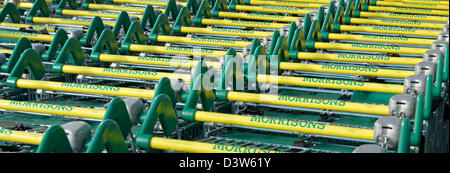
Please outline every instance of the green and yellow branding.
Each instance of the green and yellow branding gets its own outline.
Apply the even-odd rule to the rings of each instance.
[[[351,47],[360,48],[372,49],[376,49],[393,50],[400,50],[400,47],[391,45],[376,45],[360,44],[352,44]]]
[[[385,61],[389,61],[390,59],[390,57],[386,56],[370,55],[366,55],[350,54],[338,54],[337,58],[342,59],[346,59],[363,60],[372,60]]]
[[[161,58],[149,57],[139,56],[137,60],[141,61],[158,62],[177,63],[175,64],[189,64],[189,60],[185,59],[168,58]]]
[[[402,4],[407,5],[411,5],[423,7],[437,7],[437,5],[435,4],[419,3],[409,2],[402,2]]]
[[[326,84],[340,85],[351,86],[364,86],[364,83],[362,82],[346,80],[338,80],[332,79],[314,78],[303,78],[303,82],[317,83]]]
[[[132,70],[128,69],[115,69],[109,68],[105,68],[104,67],[103,72],[115,73],[124,74],[136,75],[149,76],[156,76],[157,74],[157,72],[149,71]]]
[[[167,51],[182,52],[199,53],[207,53],[211,54],[215,52],[213,50],[205,49],[195,49],[191,48],[175,47],[166,47],[166,49]]]
[[[260,7],[263,9],[272,10],[287,11],[297,11],[300,10],[294,7],[281,7],[265,6]]]
[[[377,68],[363,67],[349,66],[333,65],[322,65],[321,67],[322,69],[335,70],[351,71],[366,72],[378,72],[378,70]]]
[[[413,33],[417,31],[413,28],[406,28],[390,27],[375,26],[371,28],[373,28],[373,30],[383,31],[387,31],[402,32],[408,32]]]
[[[12,131],[7,129],[0,129],[0,135],[4,135],[9,136],[12,134]]]
[[[191,41],[203,42],[214,43],[220,43],[235,44],[236,41],[234,40],[229,40],[217,39],[201,38],[195,37],[197,38],[191,38]]]
[[[212,148],[213,150],[222,151],[232,152],[239,153],[282,153],[279,151],[270,150],[254,148],[247,147],[243,147],[232,145],[214,144],[213,148]]]
[[[249,25],[262,25],[267,26],[273,24],[269,22],[260,22],[250,21],[246,21],[232,20],[231,23],[237,24],[241,24],[246,25],[244,24]]]
[[[285,18],[285,16],[271,15],[264,14],[250,13],[245,13],[246,16],[252,17],[256,17],[269,18],[273,18],[280,19]]]
[[[400,20],[386,19],[382,19],[381,22],[384,23],[388,23],[403,24],[419,25],[420,25],[423,23],[419,21],[407,20]]]
[[[429,17],[425,15],[409,14],[393,13],[389,13],[389,16],[394,17],[401,17],[416,18],[426,18]]]
[[[282,119],[278,119],[267,117],[256,116],[252,116],[250,122],[267,124],[280,125],[295,127],[299,127],[306,128],[322,130],[325,129],[326,126],[324,124],[311,122],[302,120],[298,121],[292,121],[288,119],[286,120]]]
[[[9,31],[0,31],[0,35],[12,35],[22,37],[38,37],[39,35],[40,34],[30,33],[21,32]]]
[[[219,28],[212,28],[212,31],[216,32],[220,32],[235,33],[251,34],[255,33],[254,32],[254,30],[245,30],[235,29]]]
[[[396,7],[396,9],[395,7],[396,11],[404,11],[419,12],[430,12],[433,10],[427,9],[414,8],[402,7]]]
[[[409,39],[406,37],[392,36],[376,35],[363,35],[363,38],[372,39],[387,40],[399,40],[406,41]]]
[[[95,85],[86,84],[68,83],[63,83],[62,82],[61,87],[67,88],[71,88],[88,89],[94,90],[107,91],[114,91],[116,92],[120,90],[120,88],[118,87],[113,86]]]
[[[278,96],[278,100],[283,101],[295,102],[300,103],[318,104],[324,105],[337,106],[345,106],[346,104],[345,102],[338,100],[328,100],[322,99],[308,98],[293,96]]]
[[[61,111],[65,111],[69,112],[73,110],[73,107],[71,106],[59,105],[40,103],[36,103],[24,101],[10,101],[9,105],[17,106],[21,107],[30,108],[35,108],[48,110]]]

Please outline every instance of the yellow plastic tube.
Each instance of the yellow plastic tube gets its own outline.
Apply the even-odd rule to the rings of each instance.
[[[125,69],[116,69],[106,68],[90,67],[80,66],[64,65],[62,68],[63,73],[82,74],[88,75],[105,76],[115,77],[130,78],[150,80],[159,80],[164,77],[166,77],[170,79],[182,79],[187,82],[190,82],[190,75],[188,74],[172,73],[163,72],[145,71]]]
[[[297,56],[299,60],[300,59],[318,60],[339,61],[352,62],[373,63],[392,64],[411,65],[415,65],[423,61],[423,59],[421,58],[417,58],[395,57],[388,56],[374,55],[366,55],[344,54],[325,54],[317,53],[299,52]]]
[[[350,66],[332,65],[305,64],[300,63],[280,62],[280,69],[284,70],[305,71],[313,72],[328,73],[345,74],[352,75],[375,76],[380,77],[403,78],[416,74],[414,71],[399,70],[383,69],[365,67],[354,67]]]
[[[357,41],[372,42],[391,43],[402,44],[423,45],[433,45],[431,44],[437,40],[434,39],[424,39],[416,38],[400,37],[392,36],[372,35],[363,35],[349,34],[345,34],[329,33],[328,38],[328,39],[333,40],[348,40]]]
[[[404,89],[404,85],[386,84],[368,82],[364,82],[345,80],[330,79],[312,78],[296,77],[286,76],[264,75],[257,75],[257,82],[266,83],[280,84],[285,85],[299,86],[314,87],[323,88],[342,89],[353,90],[374,92],[391,93],[395,93],[399,94],[403,93]]]
[[[204,19],[206,18],[202,19],[202,24],[207,25],[217,25],[232,26],[247,27],[258,28],[262,28],[279,29],[289,24],[283,23],[278,23],[266,22],[250,21],[230,20],[210,19]]]
[[[227,100],[232,101],[239,101],[255,103],[276,105],[307,108],[331,110],[349,112],[370,114],[383,115],[389,115],[389,106],[384,105],[370,104],[349,102],[338,100],[332,100],[320,99],[308,98],[293,96],[288,96],[265,94],[260,94],[248,93],[240,92],[228,91],[227,96]]]
[[[357,18],[350,18],[350,23],[353,24],[359,24],[378,25],[388,26],[405,27],[423,28],[436,29],[441,29],[447,24],[443,23],[434,23],[417,21],[405,20],[382,19],[377,19]]]
[[[228,40],[222,39],[199,38],[184,37],[176,36],[158,35],[157,40],[159,42],[181,43],[188,44],[207,45],[217,46],[230,47],[242,47],[240,48],[247,46],[251,44],[251,42],[245,41]]]
[[[273,32],[268,32],[249,30],[232,29],[224,28],[211,28],[191,27],[186,27],[182,26],[180,30],[180,32],[185,33],[191,33],[204,34],[217,35],[236,36],[249,37],[253,37],[264,38],[265,37],[273,34]]]
[[[403,47],[399,47],[390,45],[379,45],[357,44],[351,44],[331,43],[319,42],[315,42],[314,44],[314,48],[319,49],[323,49],[344,50],[358,51],[377,52],[391,53],[404,54],[409,54],[422,55],[427,51],[430,49],[424,48]]]
[[[360,13],[360,17],[364,17],[383,18],[400,19],[409,20],[426,21],[445,22],[446,22],[448,18],[448,17],[433,16],[427,15],[415,14],[411,14],[391,13],[383,13],[369,12],[361,11]]]
[[[362,26],[344,25],[340,25],[340,29],[341,31],[360,32],[379,33],[394,34],[406,35],[425,36],[436,37],[443,31],[427,30],[422,30],[411,28],[397,28],[393,27],[375,26]]]
[[[58,91],[80,93],[97,94],[115,96],[131,97],[142,98],[152,99],[154,96],[154,90],[143,89],[139,89],[120,87],[111,86],[95,85],[84,84],[68,83],[59,82],[41,81],[36,80],[18,79],[15,85],[19,88],[23,88],[38,89]]]
[[[150,140],[150,148],[154,149],[165,150],[192,153],[278,153],[278,151],[252,148],[246,147],[239,147],[231,145],[221,144],[215,144],[202,142],[182,140],[157,137],[152,137]]]
[[[3,109],[17,111],[21,111],[39,113],[57,115],[61,116],[65,116],[85,118],[99,119],[103,119],[104,115],[106,111],[102,109],[96,109],[77,107],[51,104],[41,103],[22,101],[4,100],[0,99],[0,109]]]
[[[195,120],[197,121],[218,123],[235,125],[252,127],[269,129],[287,131],[303,133],[323,135],[350,138],[369,140],[373,140],[374,131],[370,129],[366,129],[340,126],[304,121],[293,121],[276,119],[274,118],[238,115],[219,113],[212,112],[196,111],[195,114]]]
[[[39,145],[44,135],[44,134],[39,133],[35,133],[20,131],[4,129],[0,129],[0,141],[5,141],[22,143],[26,144]]]
[[[371,11],[390,12],[399,13],[416,14],[435,15],[445,16],[449,16],[449,14],[448,10],[441,10],[427,9],[417,8],[399,7],[394,7],[376,6],[368,6],[368,10]]]

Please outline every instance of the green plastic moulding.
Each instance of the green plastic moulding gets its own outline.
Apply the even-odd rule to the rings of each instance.
[[[103,121],[99,124],[93,137],[88,143],[88,147],[87,148],[86,153],[101,153],[105,148],[108,153],[126,153],[128,152],[128,148],[120,129],[119,125],[113,120],[108,119]]]
[[[334,18],[332,27],[332,31],[335,32],[340,32],[340,25],[344,23],[345,23],[344,14],[344,8],[342,4],[338,4],[338,5],[334,14]],[[330,16],[330,20],[331,18],[333,16]]]
[[[73,151],[68,139],[66,133],[63,128],[57,125],[54,125],[49,128],[46,131],[36,152],[39,153],[73,153]]]
[[[316,20],[314,20],[311,25],[311,27],[307,35],[306,44],[307,49],[310,51],[315,51],[315,50],[314,46],[316,41],[322,41],[321,37],[320,26],[319,22]]]
[[[129,28],[131,23],[130,18],[127,12],[123,11],[121,12],[120,12],[119,16],[116,21],[115,25],[113,29],[113,32],[116,37],[117,38],[121,37],[120,33],[123,29],[123,33],[126,33]],[[101,33],[97,34],[100,35],[100,34]]]
[[[62,73],[62,69],[63,65],[68,64],[78,65],[78,66],[82,65],[85,59],[83,51],[80,43],[77,39],[73,38],[69,38],[71,39],[67,40],[57,57],[55,62],[52,67],[52,71],[58,73]]]
[[[424,97],[421,93],[417,98],[415,113],[415,117],[414,124],[413,132],[410,135],[410,145],[415,146],[420,146],[421,142],[423,125],[423,102]]]
[[[269,62],[267,56],[266,51],[264,47],[260,45],[256,49],[251,55],[249,61],[246,72],[246,76],[248,83],[255,83],[256,85],[256,89],[259,89],[257,79],[257,75],[264,74],[269,74]],[[261,71],[261,67],[262,65],[264,70],[265,68],[265,71]]]
[[[351,17],[355,17],[356,16],[355,11],[355,6],[357,5],[354,0],[350,0],[347,4],[345,8],[344,15],[344,23],[346,24],[350,24],[350,19]],[[359,14],[358,15],[359,17]]]
[[[172,27],[173,32],[175,33],[182,34],[181,31],[181,27],[184,26],[188,26],[188,27],[192,26],[192,19],[189,11],[186,7],[182,7],[177,17],[175,22]]]
[[[202,21],[203,18],[210,18],[212,17],[211,12],[211,10],[209,2],[207,0],[203,0],[194,18],[194,24],[197,26],[203,26]]]
[[[176,127],[177,123],[177,118],[175,110],[172,105],[171,100],[166,94],[159,94],[154,98],[147,114],[138,134],[136,138],[136,143],[138,147],[145,148],[150,148],[150,142],[153,135],[154,128],[157,121],[159,120],[163,130],[165,136],[170,137],[174,131]]]
[[[29,12],[29,14],[27,15],[25,20],[28,22],[32,23],[33,21],[33,17],[35,17],[38,13],[39,10],[40,17],[49,17],[51,14],[51,12],[45,0],[36,0],[33,5]]]
[[[447,45],[446,50],[444,57],[444,66],[442,72],[443,74],[442,79],[444,82],[448,82],[449,76],[449,53],[450,47],[448,46]]]
[[[160,14],[157,19],[154,26],[153,27],[149,36],[149,40],[153,42],[158,42],[157,39],[158,35],[170,35],[171,33],[171,29],[168,18],[165,14]]]
[[[141,24],[144,30],[150,29],[153,28],[156,21],[157,17],[155,13],[155,11],[152,5],[147,5],[143,14],[143,16],[140,21]]]
[[[15,5],[12,3],[7,3],[2,9],[0,12],[0,23],[4,22],[5,19],[8,15],[11,22],[16,23],[20,23],[21,21],[21,17],[19,12]]]
[[[117,97],[110,101],[110,102],[106,111],[103,121],[110,120],[114,120],[117,124],[119,128],[123,138],[126,139],[131,130],[131,123],[129,115],[127,109],[126,105],[123,101],[123,100]]]
[[[94,3],[94,0],[83,0],[82,7],[82,8],[87,9],[89,9],[89,3]],[[95,3],[98,4],[103,4],[103,0],[95,0]]]
[[[145,44],[146,42],[146,37],[143,30],[141,25],[140,25],[139,21],[133,21],[129,28],[121,46],[120,49],[121,52],[126,53],[130,51],[130,45],[136,43],[137,41],[137,44]]]
[[[285,62],[289,61],[289,51],[287,43],[287,40],[285,36],[281,36],[276,40],[275,44],[276,43],[274,48],[272,52],[268,55],[271,56],[269,60],[270,62],[273,58],[277,58],[280,61]]]
[[[102,20],[99,16],[95,16],[92,20],[89,27],[87,32],[80,40],[81,45],[86,46],[90,46],[94,43],[93,42],[95,35],[100,35],[105,28]],[[116,22],[116,26],[117,26],[119,22]]]
[[[211,89],[205,88],[202,83],[202,81],[205,76],[204,74],[200,74],[202,75],[197,76],[193,84],[189,93],[188,98],[181,114],[181,118],[188,121],[195,121],[195,117],[196,107],[197,103],[201,102],[202,106],[202,110],[206,111],[210,111],[213,107],[215,98],[214,93]]]
[[[295,31],[289,44],[289,54],[290,58],[294,60],[298,59],[298,54],[299,52],[303,52],[307,50],[306,46],[306,42],[307,34],[311,25],[311,21],[310,16],[309,14],[306,14],[304,18],[304,22],[302,27],[300,28],[295,29]]]
[[[158,83],[157,88],[156,86],[154,95],[156,96],[162,94],[168,95],[167,96],[170,98],[172,105],[173,103],[172,107],[175,107],[176,104],[178,99],[176,93],[175,95],[175,91],[173,89],[169,78],[165,77],[162,77]]]
[[[8,62],[5,63],[1,65],[1,71],[6,73],[10,73],[16,64],[19,59],[21,54],[26,50],[33,47],[32,46],[31,43],[27,38],[23,37],[18,40],[14,49],[10,57],[9,58]]]
[[[66,31],[63,29],[58,29],[53,37],[53,39],[47,52],[44,52],[42,56],[42,60],[46,61],[50,61],[53,60],[56,55],[58,48],[63,47],[63,46],[68,39],[68,35]]]
[[[220,11],[228,11],[228,5],[226,0],[215,0],[215,1],[211,14],[214,17],[218,17],[219,10]]]
[[[165,13],[169,18],[171,15],[173,19],[174,17],[179,15],[179,11],[177,7],[176,2],[175,0],[169,0],[165,9],[164,15]]]
[[[322,35],[321,34],[321,39],[325,41],[328,41],[328,37],[329,33],[337,32],[332,28],[334,27],[334,23],[333,21],[334,17],[335,9],[333,4],[330,4],[328,9],[328,13],[326,14],[325,18],[321,24],[319,24],[323,27],[321,27],[321,31]]]
[[[60,0],[60,1],[55,11],[55,14],[62,15],[62,11],[64,8],[65,10],[68,5],[70,9],[74,10],[78,9],[78,4],[76,0]]]
[[[433,90],[432,93],[433,97],[438,98],[441,96],[442,87],[443,77],[443,72],[444,74],[442,67],[443,69],[444,61],[443,63],[443,58],[439,58],[437,64],[435,80],[435,82],[433,86]]]
[[[425,120],[429,120],[430,117],[432,112],[432,100],[433,80],[432,80],[433,78],[431,74],[430,73],[427,77],[425,92],[424,107],[424,112],[423,116]]]
[[[245,70],[244,61],[242,57],[240,56],[231,56],[235,58],[233,58],[229,59],[223,66],[222,77],[219,82],[218,88],[221,89],[227,89],[230,82],[232,82],[232,87],[231,85],[232,90],[237,90],[237,89],[241,90],[245,88],[237,88],[240,86],[244,86],[245,82],[244,73],[245,75]]]
[[[207,66],[205,62],[204,64],[204,61],[200,59],[197,64],[192,70],[191,77],[191,88],[189,89],[192,89],[192,87],[194,84],[195,80],[197,77],[198,76],[204,74],[208,71],[208,67]],[[229,49],[228,53],[230,51]],[[227,57],[229,56],[224,56]],[[226,57],[225,60],[226,62]]]
[[[99,61],[99,57],[102,52],[106,47],[107,52],[110,54],[117,54],[117,52],[119,48],[114,35],[112,31],[108,29],[105,29],[100,36],[97,42],[92,51],[90,56],[90,60],[95,61]]]
[[[406,118],[402,120],[401,130],[400,133],[400,137],[397,152],[400,153],[409,153],[410,151],[409,147],[410,145],[410,133],[411,129],[410,128],[409,120],[410,119]]]
[[[276,43],[276,39],[277,41],[280,36],[280,32],[277,30],[275,30],[272,35],[271,44],[270,42],[268,54],[271,55],[271,54],[274,50]]]
[[[12,71],[6,81],[7,86],[12,88],[16,88],[16,84],[17,80],[21,77],[25,70],[26,69],[28,69],[30,73],[33,80],[41,80],[43,76],[45,73],[45,68],[37,52],[31,48],[29,48],[24,51],[14,67]]]
[[[363,8],[364,4],[361,2],[363,1],[358,0],[360,1],[356,1],[353,9],[353,17],[360,17],[360,12],[363,10],[364,6]]]

